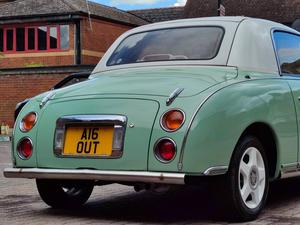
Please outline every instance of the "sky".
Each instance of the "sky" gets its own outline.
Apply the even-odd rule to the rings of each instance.
[[[163,7],[180,6],[184,6],[186,2],[186,0],[89,0],[91,1],[110,6],[120,8],[118,9],[127,10],[141,9],[148,8],[156,8]]]

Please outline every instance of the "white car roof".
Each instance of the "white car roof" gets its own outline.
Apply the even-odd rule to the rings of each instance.
[[[151,24],[139,27],[131,30],[123,34],[109,49],[103,57],[93,72],[93,73],[115,69],[134,67],[139,67],[161,65],[207,65],[230,66],[236,67],[245,70],[277,74],[279,73],[277,60],[274,51],[274,46],[271,33],[276,30],[284,31],[300,35],[298,32],[284,25],[274,22],[266,20],[246,17],[239,17],[211,17],[188,19],[170,21]],[[148,62],[111,66],[106,66],[107,62],[114,51],[125,38],[136,33],[168,28],[185,27],[188,26],[220,26],[225,29],[225,33],[221,47],[217,56],[210,60],[193,60],[171,61]]]

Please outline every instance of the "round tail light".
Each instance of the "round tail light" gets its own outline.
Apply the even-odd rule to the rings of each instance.
[[[176,146],[175,142],[171,139],[167,138],[162,138],[164,139],[161,139],[156,143],[154,151],[155,153],[156,158],[160,161],[166,163],[171,161],[175,158],[176,154]]]
[[[33,147],[32,142],[29,138],[25,138],[21,140],[18,144],[17,148],[18,154],[21,159],[29,159],[31,156],[33,151]]]
[[[29,113],[24,117],[23,118],[20,124],[20,130],[24,132],[27,132],[31,130],[34,126],[37,120],[37,114],[35,112],[31,112]]]
[[[185,115],[184,112],[178,109],[172,109],[163,114],[163,115],[161,118],[161,127],[165,130],[169,132],[173,132],[181,128],[181,127],[184,123],[185,119]]]

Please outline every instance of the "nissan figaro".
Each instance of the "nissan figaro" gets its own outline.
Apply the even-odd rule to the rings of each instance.
[[[210,177],[223,182],[222,188],[233,214],[242,220],[254,220],[262,210],[266,202],[270,182],[282,178],[299,175],[300,75],[300,34],[295,30],[281,24],[265,20],[245,17],[212,17],[173,21],[147,25],[126,32],[111,46],[94,70],[87,81],[44,93],[30,99],[19,112],[15,124],[12,146],[13,167],[4,169],[5,178],[25,178],[36,179],[37,188],[41,197],[49,206],[58,208],[80,206],[87,201],[95,185],[118,183],[135,186],[142,185],[157,187],[169,185],[199,185],[204,178]]]

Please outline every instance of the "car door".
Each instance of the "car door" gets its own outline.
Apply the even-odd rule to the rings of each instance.
[[[300,123],[300,36],[296,32],[292,33],[284,31],[274,31],[273,36],[278,61],[280,68],[281,75],[281,79],[287,81],[291,89],[294,101],[297,118],[298,132],[298,143],[297,162],[291,164],[287,166],[291,170],[295,169],[300,168],[299,160],[299,147],[300,139],[299,135]]]

